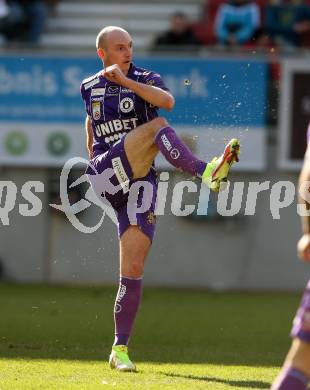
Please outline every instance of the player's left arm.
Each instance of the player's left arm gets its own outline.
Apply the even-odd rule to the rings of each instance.
[[[131,90],[143,99],[149,103],[157,107],[165,109],[169,111],[173,109],[175,103],[175,99],[169,92],[162,89],[153,85],[144,84],[133,80],[126,77],[121,70],[118,65],[113,65],[106,68],[103,75],[111,81],[115,82],[120,85]]]
[[[299,178],[299,204],[304,205],[306,213],[303,215],[301,215],[302,230],[303,234],[299,241],[297,245],[298,254],[301,259],[305,261],[310,261],[310,216],[307,215],[310,209],[310,148],[310,144],[309,144],[306,152],[302,169]]]

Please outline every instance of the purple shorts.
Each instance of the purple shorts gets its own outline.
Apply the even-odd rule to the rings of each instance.
[[[297,312],[293,323],[293,327],[291,333],[291,337],[296,337],[310,344],[310,278],[305,291],[299,308]]]
[[[119,238],[125,232],[130,225],[137,225],[152,241],[154,235],[156,222],[155,209],[156,198],[158,182],[156,170],[152,166],[146,177],[133,180],[133,174],[124,147],[124,137],[113,145],[108,152],[102,154],[98,154],[91,160],[86,172],[93,189],[99,199],[106,203],[110,204],[117,213]]]

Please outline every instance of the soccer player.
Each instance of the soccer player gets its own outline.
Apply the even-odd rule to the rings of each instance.
[[[81,93],[85,104],[87,115],[85,124],[90,162],[87,172],[91,184],[98,197],[112,205],[117,214],[120,249],[120,280],[114,308],[115,338],[109,361],[110,367],[122,371],[135,371],[136,367],[129,358],[127,346],[141,298],[144,264],[153,239],[156,219],[154,214],[156,201],[157,177],[153,162],[159,151],[173,166],[198,177],[215,191],[219,191],[222,183],[226,182],[230,166],[238,159],[240,142],[233,138],[227,145],[222,156],[207,163],[195,157],[179,138],[164,118],[158,116],[158,107],[170,111],[174,106],[175,102],[173,97],[158,74],[135,66],[132,62],[133,51],[132,40],[128,32],[121,28],[109,25],[100,31],[96,40],[97,54],[103,62],[104,69],[84,80],[81,85]],[[136,222],[132,223],[128,214],[128,200],[131,188],[140,179],[152,188],[151,204],[146,211],[137,214]],[[107,169],[115,173],[109,179],[109,186],[102,175]],[[109,189],[110,183],[119,188],[116,193]],[[138,203],[142,204],[143,190],[139,195]]]
[[[295,317],[291,334],[293,338],[292,344],[281,371],[271,388],[273,390],[307,390],[310,379],[310,278],[299,308]],[[310,211],[310,204],[304,200],[309,199],[310,181],[310,126],[309,124],[307,136],[308,145],[305,156],[302,170],[299,179],[299,185],[302,192],[299,202],[304,205],[306,210]],[[306,262],[310,262],[310,216],[301,216],[303,234],[297,245],[297,249],[299,257]]]

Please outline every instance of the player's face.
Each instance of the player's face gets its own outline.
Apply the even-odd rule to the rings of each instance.
[[[129,34],[121,33],[116,34],[111,34],[111,37],[109,37],[106,47],[104,50],[104,63],[106,67],[114,64],[118,64],[123,72],[127,75],[132,59],[133,50],[132,45],[132,40]]]

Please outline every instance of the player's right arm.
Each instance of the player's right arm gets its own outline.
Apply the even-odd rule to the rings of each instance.
[[[89,159],[93,158],[92,157],[93,147],[93,132],[91,123],[91,119],[87,114],[85,122],[86,136],[86,146],[88,151]]]
[[[175,100],[171,93],[158,87],[154,85],[150,85],[135,81],[125,76],[118,65],[115,64],[110,66],[105,69],[103,74],[107,79],[133,91],[144,100],[149,103],[157,107],[165,109],[171,111],[175,104]]]
[[[310,197],[310,144],[309,144],[306,152],[302,169],[299,178],[299,203],[305,206],[307,213],[303,214],[310,214],[310,203],[309,205]],[[302,226],[302,230],[303,234],[298,243],[297,248],[298,254],[301,259],[305,261],[310,261],[310,216],[302,215],[301,218]]]

